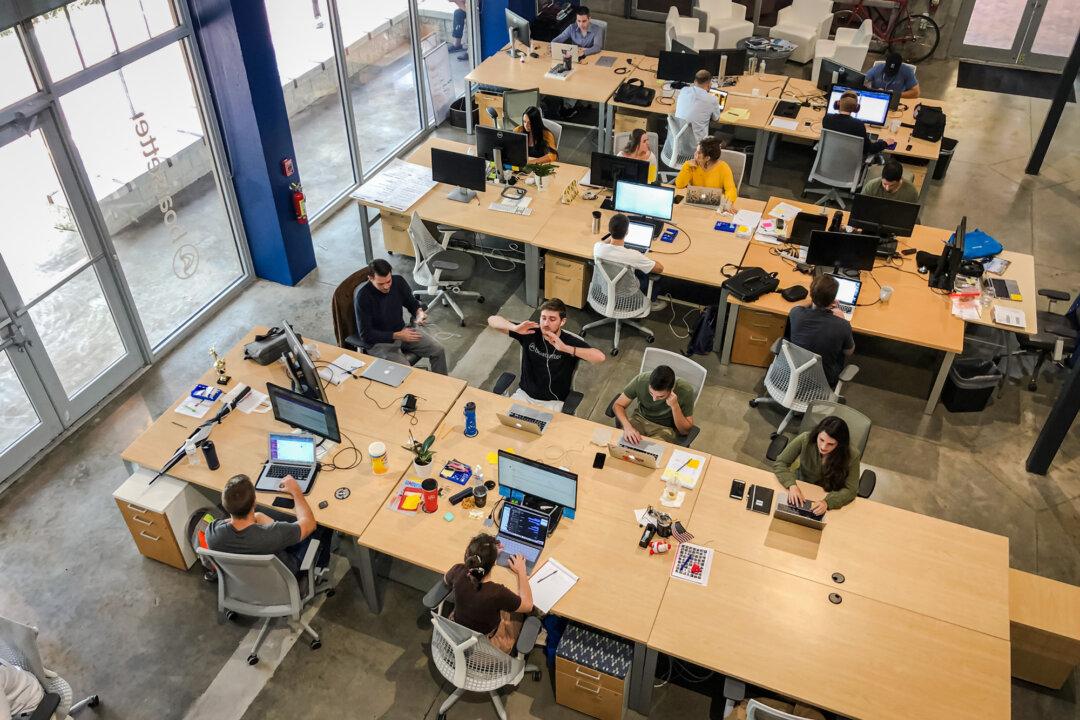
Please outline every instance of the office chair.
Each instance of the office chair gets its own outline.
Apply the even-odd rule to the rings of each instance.
[[[828,384],[820,356],[794,344],[782,337],[773,345],[774,359],[767,371],[764,382],[767,394],[749,401],[749,406],[754,409],[761,403],[774,403],[789,411],[770,437],[775,438],[782,434],[789,423],[796,414],[804,414],[812,401],[823,400],[835,402],[840,401],[843,382],[851,382],[860,369],[856,366],[848,364],[841,373],[836,386],[832,389]]]
[[[453,622],[445,613],[446,605],[451,601],[451,588],[440,578],[423,598],[424,606],[430,611],[433,625],[431,648],[432,660],[444,678],[455,686],[455,691],[440,705],[437,716],[438,720],[445,720],[447,712],[465,692],[488,692],[500,720],[506,720],[506,713],[499,692],[502,688],[519,685],[525,673],[530,673],[535,681],[539,681],[541,674],[540,668],[527,663],[528,654],[533,648],[541,627],[540,620],[534,616],[528,617],[521,630],[514,650],[508,654],[494,647],[487,637]]]
[[[872,21],[867,17],[858,28],[837,28],[833,39],[819,39],[815,41],[811,82],[817,84],[820,71],[821,59],[830,59],[838,63],[857,70],[862,68],[873,36]]]
[[[69,683],[54,672],[45,668],[42,662],[37,641],[38,629],[0,616],[0,657],[4,662],[33,674],[41,684],[46,694],[38,706],[29,717],[29,720],[63,720],[87,707],[97,707],[100,703],[99,695],[94,695],[73,703],[73,692]]]
[[[662,170],[657,174],[663,182],[670,183],[681,169],[684,163],[692,159],[696,150],[697,142],[692,126],[688,120],[669,115],[667,119],[667,136],[660,154],[659,158],[664,167],[671,170]]]
[[[649,314],[654,276],[649,276],[647,289],[643,294],[634,270],[628,266],[596,259],[586,301],[593,310],[603,315],[603,319],[584,325],[581,333],[584,337],[588,330],[604,325],[614,323],[615,327],[612,351],[610,355],[618,355],[621,324],[625,323],[641,332],[649,344],[655,341],[653,331],[633,320],[646,318]]]
[[[699,29],[714,35],[714,48],[734,48],[740,40],[755,35],[753,22],[745,20],[746,8],[729,0],[694,0],[691,12],[700,22]],[[732,74],[741,74],[739,69],[733,69]]]
[[[356,315],[357,295],[364,284],[370,279],[371,269],[369,265],[353,273],[337,286],[332,296],[331,307],[335,336],[337,345],[345,349],[368,353],[370,348],[365,345],[359,333],[359,322]],[[403,354],[411,365],[415,365],[421,359],[419,355],[402,349]]]
[[[813,60],[816,41],[820,39],[827,39],[833,19],[832,0],[794,0],[793,4],[778,11],[777,22],[768,32],[771,38],[788,40],[797,47],[788,59],[793,62],[804,64]]]
[[[253,555],[219,552],[200,547],[195,548],[198,554],[209,559],[215,568],[218,579],[218,609],[222,620],[233,619],[237,614],[265,618],[247,661],[250,666],[258,663],[258,652],[268,633],[273,618],[290,617],[311,637],[310,646],[314,651],[321,647],[320,637],[301,617],[302,610],[319,594],[334,595],[333,589],[328,583],[317,581],[314,563],[321,542],[311,538],[299,569],[303,583],[292,573],[276,555]]]
[[[746,707],[746,716],[747,720],[805,720],[806,716],[802,715],[795,715],[769,706],[762,703],[755,699],[750,699]]]
[[[655,348],[646,348],[641,363],[639,374],[650,372],[660,365],[667,365],[674,371],[677,379],[682,379],[690,383],[695,391],[695,407],[696,407],[705,383],[707,371],[702,365],[678,353]],[[700,432],[700,428],[695,424],[685,436],[676,434],[675,444],[685,447],[689,447]],[[614,404],[618,397],[617,393],[609,403],[605,412],[606,416],[615,420],[615,426],[621,430],[622,426],[614,412]]]
[[[737,189],[737,193],[741,188],[741,184],[745,170],[747,159],[747,154],[736,150],[722,149],[720,160],[727,163],[731,170]]]
[[[453,233],[449,231],[442,231],[443,240],[441,244],[435,240],[418,214],[414,211],[407,231],[415,254],[413,280],[424,289],[413,292],[418,296],[432,296],[431,306],[440,301],[450,306],[459,318],[461,327],[466,325],[463,312],[452,298],[451,294],[463,297],[475,297],[478,303],[484,303],[484,297],[480,292],[460,290],[460,286],[473,275],[475,264],[473,256],[463,251],[446,248]]]
[[[1053,311],[1055,302],[1068,302],[1070,297],[1068,292],[1050,289],[1038,289],[1038,295],[1048,298],[1047,310],[1037,310],[1037,327],[1039,331],[1033,335],[1015,333],[1020,349],[1009,355],[1036,355],[1036,362],[1028,381],[1028,389],[1033,392],[1037,390],[1039,374],[1048,357],[1058,364],[1066,364],[1071,368],[1077,360],[1076,350],[1080,329],[1080,293],[1063,315]]]
[[[838,416],[848,425],[851,446],[857,450],[861,458],[865,455],[865,449],[872,424],[870,419],[862,413],[838,402],[818,400],[809,403],[798,428],[798,433],[811,432],[822,419],[829,416]],[[868,468],[864,468],[860,476],[859,488],[857,493],[858,497],[869,498],[876,487],[876,473]],[[766,453],[766,459],[772,463],[784,451],[789,441],[785,435],[778,435],[772,439]]]
[[[538,88],[515,91],[508,90],[503,92],[503,108],[502,129],[511,130],[521,124],[521,120],[525,110],[531,107],[540,105],[540,93]]]
[[[601,51],[605,48],[606,36],[608,25],[607,21],[591,18],[590,19],[590,25],[596,27],[598,31]]]
[[[695,50],[713,49],[717,47],[715,36],[710,32],[702,31],[701,20],[697,17],[681,17],[677,8],[673,3],[665,19],[665,50],[671,51],[673,39]]]
[[[512,393],[510,391],[517,377],[514,373],[507,372],[503,372],[497,379],[493,387],[492,392],[498,395],[508,396]],[[583,394],[572,389],[563,403],[562,414],[574,415],[578,406],[583,399]],[[564,329],[563,333],[572,335],[574,334]]]
[[[555,143],[555,150],[558,151],[563,130],[563,126],[559,123],[542,117],[545,128],[551,132],[554,137]]]
[[[843,189],[849,196],[858,192],[862,185],[866,162],[863,138],[841,132],[823,129],[812,168],[807,181],[824,183],[828,188],[804,188],[802,194],[803,198],[809,193],[824,195],[816,204],[824,205],[831,201],[836,202],[841,209],[847,209],[838,190]]]

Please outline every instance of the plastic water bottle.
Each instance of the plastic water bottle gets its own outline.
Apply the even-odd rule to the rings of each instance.
[[[478,464],[475,469],[473,473],[473,484],[478,487],[484,485],[484,475],[482,466]]]
[[[464,410],[465,424],[464,435],[467,437],[475,437],[478,433],[476,418],[476,410],[475,403],[470,401],[466,403]]]

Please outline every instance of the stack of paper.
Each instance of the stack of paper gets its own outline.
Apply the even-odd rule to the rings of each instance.
[[[799,126],[795,119],[773,117],[770,123],[771,126],[787,130],[794,130]]]
[[[786,223],[790,222],[797,216],[801,209],[786,202],[781,202],[769,212],[770,216],[784,219]]]
[[[579,578],[565,567],[553,558],[549,558],[539,569],[534,572],[529,581],[534,605],[544,613],[550,612],[552,608],[576,583]]]
[[[704,468],[705,460],[703,456],[695,454],[679,449],[674,449],[661,478],[665,481],[673,477],[678,480],[680,486],[689,489],[695,488],[700,478]]]
[[[363,361],[346,354],[342,354],[328,366],[320,368],[318,372],[322,379],[335,385],[339,385],[350,377],[355,376],[352,374],[366,365]]]
[[[731,222],[737,226],[737,232],[741,232],[742,228],[746,228],[746,232],[751,234],[756,230],[761,219],[761,213],[749,210],[738,210]]]
[[[1020,328],[1026,328],[1026,316],[1023,310],[1014,308],[1009,308],[994,304],[993,309],[993,314],[994,322],[1000,324]]]

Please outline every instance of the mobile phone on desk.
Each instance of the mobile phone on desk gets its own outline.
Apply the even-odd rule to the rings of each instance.
[[[745,489],[745,482],[738,479],[733,479],[730,492],[730,497],[734,499],[740,500],[744,497]]]
[[[901,251],[901,255],[908,256],[915,254],[918,250],[915,248],[906,248]]]

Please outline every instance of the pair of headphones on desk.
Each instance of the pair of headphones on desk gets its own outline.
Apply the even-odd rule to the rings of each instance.
[[[853,114],[857,114],[861,109],[861,105],[858,93],[848,90],[843,92],[839,98],[833,103],[833,108],[838,111],[840,111],[840,105],[842,100],[849,97],[855,99],[856,103],[854,109],[850,111]]]

